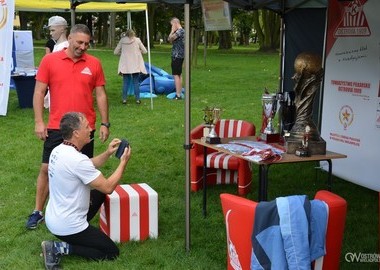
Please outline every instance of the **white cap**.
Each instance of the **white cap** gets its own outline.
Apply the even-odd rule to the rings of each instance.
[[[59,16],[53,16],[49,18],[48,23],[48,27],[53,26],[68,26],[67,22],[63,17]]]

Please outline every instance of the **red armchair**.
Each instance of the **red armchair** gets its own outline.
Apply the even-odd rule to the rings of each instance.
[[[207,185],[220,184],[230,184],[234,183],[238,185],[238,195],[246,195],[250,190],[252,179],[252,173],[247,161],[223,153],[219,153],[211,149],[207,149]],[[243,120],[221,119],[215,126],[216,133],[222,138],[233,137],[237,137],[254,136],[256,129],[254,124]],[[191,171],[191,187],[192,191],[197,191],[203,187],[203,175],[204,153],[204,147],[199,145],[195,145],[190,151]],[[199,125],[191,131],[190,140],[199,139],[203,136],[203,131],[204,125]]]
[[[244,198],[229,194],[221,194],[220,197],[226,226],[227,238],[227,269],[250,269],[252,248],[251,241],[252,230],[254,223],[255,210],[258,203]],[[322,269],[326,270],[335,269],[339,269],[339,264],[346,217],[347,205],[346,201],[342,197],[325,190],[316,192],[315,198],[326,202],[329,208],[328,224],[326,236],[326,254],[323,258],[322,265]]]

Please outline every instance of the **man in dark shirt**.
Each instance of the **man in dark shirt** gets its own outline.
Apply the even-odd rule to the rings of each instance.
[[[170,22],[172,27],[168,39],[169,42],[172,43],[172,58],[171,62],[172,74],[174,77],[176,91],[176,95],[173,99],[177,100],[181,99],[182,85],[182,67],[184,59],[184,55],[185,47],[184,49],[185,32],[180,23],[179,18],[172,18]]]

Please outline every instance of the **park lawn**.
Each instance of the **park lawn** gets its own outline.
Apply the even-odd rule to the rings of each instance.
[[[143,99],[141,105],[136,105],[132,96],[127,105],[121,105],[121,77],[117,75],[118,56],[114,56],[111,49],[89,49],[89,52],[101,59],[106,75],[110,109],[111,137],[128,138],[132,148],[132,156],[121,183],[147,183],[159,193],[159,239],[119,244],[121,255],[115,262],[89,262],[81,258],[63,257],[62,262],[63,269],[226,269],[226,236],[219,196],[223,192],[236,194],[237,188],[233,185],[208,188],[208,217],[203,219],[201,208],[202,204],[202,192],[191,193],[191,248],[189,252],[185,252],[185,151],[183,147],[185,141],[184,101],[172,101],[161,95],[154,99],[152,111],[150,99]],[[33,231],[26,231],[25,223],[34,205],[36,179],[39,169],[42,144],[34,135],[33,109],[19,109],[16,91],[10,91],[7,117],[0,117],[2,150],[0,151],[1,169],[0,207],[1,211],[0,269],[43,269],[40,241],[54,238],[43,224]],[[191,127],[202,123],[203,114],[202,109],[207,106],[221,106],[222,117],[249,120],[259,129],[261,124],[261,95],[267,87],[272,93],[278,90],[279,55],[261,53],[252,48],[235,48],[230,52],[218,51],[215,47],[208,49],[206,65],[203,58],[203,49],[199,49],[197,65],[191,69]],[[378,269],[378,263],[349,263],[345,261],[345,253],[378,254],[378,193],[334,177],[333,190],[348,201],[348,212],[341,261],[341,269]],[[326,173],[317,169],[315,163],[274,166],[270,168],[269,199],[290,194],[307,194],[312,198],[316,191],[326,188]],[[152,51],[152,64],[170,72],[170,47],[166,45],[157,45]],[[101,171],[108,177],[116,167],[118,160],[112,157]],[[257,200],[257,166],[253,166],[254,178],[249,199]],[[107,144],[103,144],[95,137],[95,153],[106,150]],[[43,48],[35,47],[36,67],[44,52]],[[98,225],[98,216],[91,224]]]

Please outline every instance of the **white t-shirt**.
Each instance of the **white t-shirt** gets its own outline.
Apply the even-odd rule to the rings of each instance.
[[[53,234],[63,236],[78,233],[88,228],[87,215],[89,207],[91,187],[88,185],[99,176],[101,172],[97,170],[90,159],[85,155],[77,151],[74,147],[62,144],[54,148],[50,156],[48,169],[49,183],[49,200],[46,208],[45,221],[47,227]]]
[[[54,45],[53,52],[61,51],[62,50],[68,47],[69,46],[69,42],[67,41],[68,40],[64,41],[60,43]]]
[[[67,40],[60,43],[56,44],[55,44],[52,52],[55,52],[60,51],[68,47],[69,45],[68,41]],[[50,106],[50,92],[48,91],[44,98],[44,106],[45,108],[49,108]]]

